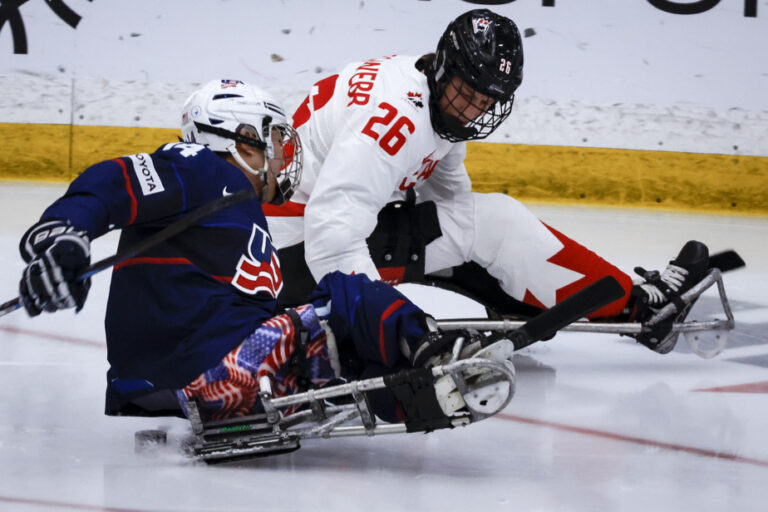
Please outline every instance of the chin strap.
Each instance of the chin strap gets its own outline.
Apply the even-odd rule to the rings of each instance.
[[[263,185],[261,194],[259,198],[262,204],[266,203],[264,196],[268,188],[267,179],[267,174],[269,162],[269,158],[265,155],[265,163],[263,168],[257,170],[248,165],[239,153],[234,144],[227,149],[239,165],[246,171],[256,176],[260,177]],[[275,195],[269,203],[278,206],[286,202],[292,196],[291,183],[290,179],[285,179],[281,182],[278,182],[275,188]]]
[[[264,196],[267,190],[267,173],[269,162],[269,158],[267,157],[265,151],[264,167],[260,169],[254,169],[245,161],[238,151],[234,144],[227,148],[228,150],[239,165],[247,172],[260,178],[263,186],[259,197],[261,204],[265,203]]]
[[[269,160],[265,155],[263,168],[259,169],[255,169],[250,166],[242,157],[237,149],[235,144],[232,144],[226,149],[231,153],[233,157],[239,165],[243,167],[243,169],[252,174],[261,177],[263,182],[266,184],[266,175],[268,168]]]

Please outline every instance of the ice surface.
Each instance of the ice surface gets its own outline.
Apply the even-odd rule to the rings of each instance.
[[[634,265],[662,268],[688,238],[697,238],[709,244],[713,252],[734,247],[749,265],[724,277],[737,321],[730,348],[713,360],[701,360],[681,345],[664,357],[616,336],[565,332],[521,352],[516,358],[519,391],[509,407],[499,416],[466,428],[423,434],[308,441],[295,453],[234,465],[209,467],[181,456],[175,447],[188,430],[185,421],[174,419],[109,418],[102,415],[106,357],[102,321],[110,272],[96,276],[86,308],[78,315],[67,312],[30,319],[20,310],[0,320],[0,510],[29,511],[72,510],[101,511],[261,510],[378,511],[404,510],[671,511],[765,511],[764,487],[768,477],[768,267],[765,256],[768,220],[755,218],[698,216],[603,209],[532,206],[540,217],[629,272]],[[18,239],[46,205],[61,193],[64,187],[1,184],[0,197],[0,302],[14,297],[22,264],[17,251]],[[438,317],[480,316],[481,308],[449,294],[410,285],[402,289]],[[134,431],[160,427],[169,429],[169,445],[153,454],[134,454]],[[106,257],[116,249],[115,235],[94,242],[94,260]],[[694,315],[715,310],[716,296],[707,291]],[[747,384],[756,392],[728,392],[728,387]]]

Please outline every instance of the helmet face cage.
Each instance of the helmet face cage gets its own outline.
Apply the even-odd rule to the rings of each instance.
[[[301,180],[303,165],[303,150],[300,139],[296,131],[288,123],[281,123],[280,125],[271,125],[270,132],[274,129],[279,135],[280,145],[282,149],[282,153],[277,159],[280,165],[275,196],[269,203],[279,205],[289,200],[298,186]],[[274,145],[270,142],[268,148],[272,146],[273,157],[270,159],[274,159]]]
[[[523,54],[521,36],[513,21],[485,9],[476,9],[461,15],[449,25],[438,43],[436,55],[426,72],[430,91],[430,113],[434,129],[443,138],[453,141],[459,141],[483,139],[492,133],[511,113],[515,91],[522,81]],[[492,99],[493,103],[479,108],[482,113],[476,114],[480,105],[472,105],[473,115],[463,115],[468,110],[462,106],[467,101],[455,102],[456,94],[442,98],[453,78],[457,78],[472,90]]]
[[[464,81],[457,87],[453,85],[448,87],[449,80],[438,83],[434,107],[431,106],[432,121],[436,132],[443,138],[453,142],[485,139],[506,120],[511,113],[513,104],[514,96],[505,101],[491,99],[492,103],[488,104],[477,99],[472,99],[463,91],[469,87]],[[442,97],[444,104],[440,104]]]

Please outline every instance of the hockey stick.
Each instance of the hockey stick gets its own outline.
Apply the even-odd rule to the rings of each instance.
[[[625,291],[616,279],[611,276],[606,276],[552,307],[543,311],[531,319],[522,326],[510,333],[510,338],[514,345],[516,350],[526,347],[537,341],[548,339],[555,335],[558,330],[619,299],[625,295]]]
[[[214,200],[200,207],[173,223],[138,243],[111,256],[94,263],[89,266],[76,277],[76,281],[82,281],[116,264],[131,258],[181,233],[202,219],[215,213],[256,197],[255,189],[250,188]],[[17,297],[0,305],[0,317],[5,315],[22,307],[21,298]]]
[[[507,335],[517,351],[536,342],[550,338],[563,328],[599,309],[623,297],[626,293],[616,279],[611,276],[606,276],[552,307],[541,312],[526,322],[509,331]],[[445,330],[453,330],[466,328],[467,320],[438,320],[438,328]],[[513,323],[508,321],[477,321],[477,328],[485,328],[486,324],[494,330],[500,322],[504,325]]]

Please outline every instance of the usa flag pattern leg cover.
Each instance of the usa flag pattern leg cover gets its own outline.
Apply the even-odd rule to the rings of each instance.
[[[176,392],[183,411],[187,415],[186,400],[196,400],[203,420],[217,420],[264,412],[258,397],[260,377],[267,375],[271,377],[273,396],[285,396],[301,391],[298,383],[301,376],[300,369],[292,360],[296,346],[296,329],[288,315],[284,314],[272,318],[261,325],[238,346],[225,356],[220,363],[202,374],[184,388]],[[306,354],[308,377],[312,385],[320,387],[334,377],[328,355],[326,334],[319,322],[314,309],[310,304],[295,309],[301,318],[303,326],[309,330],[309,341]]]

